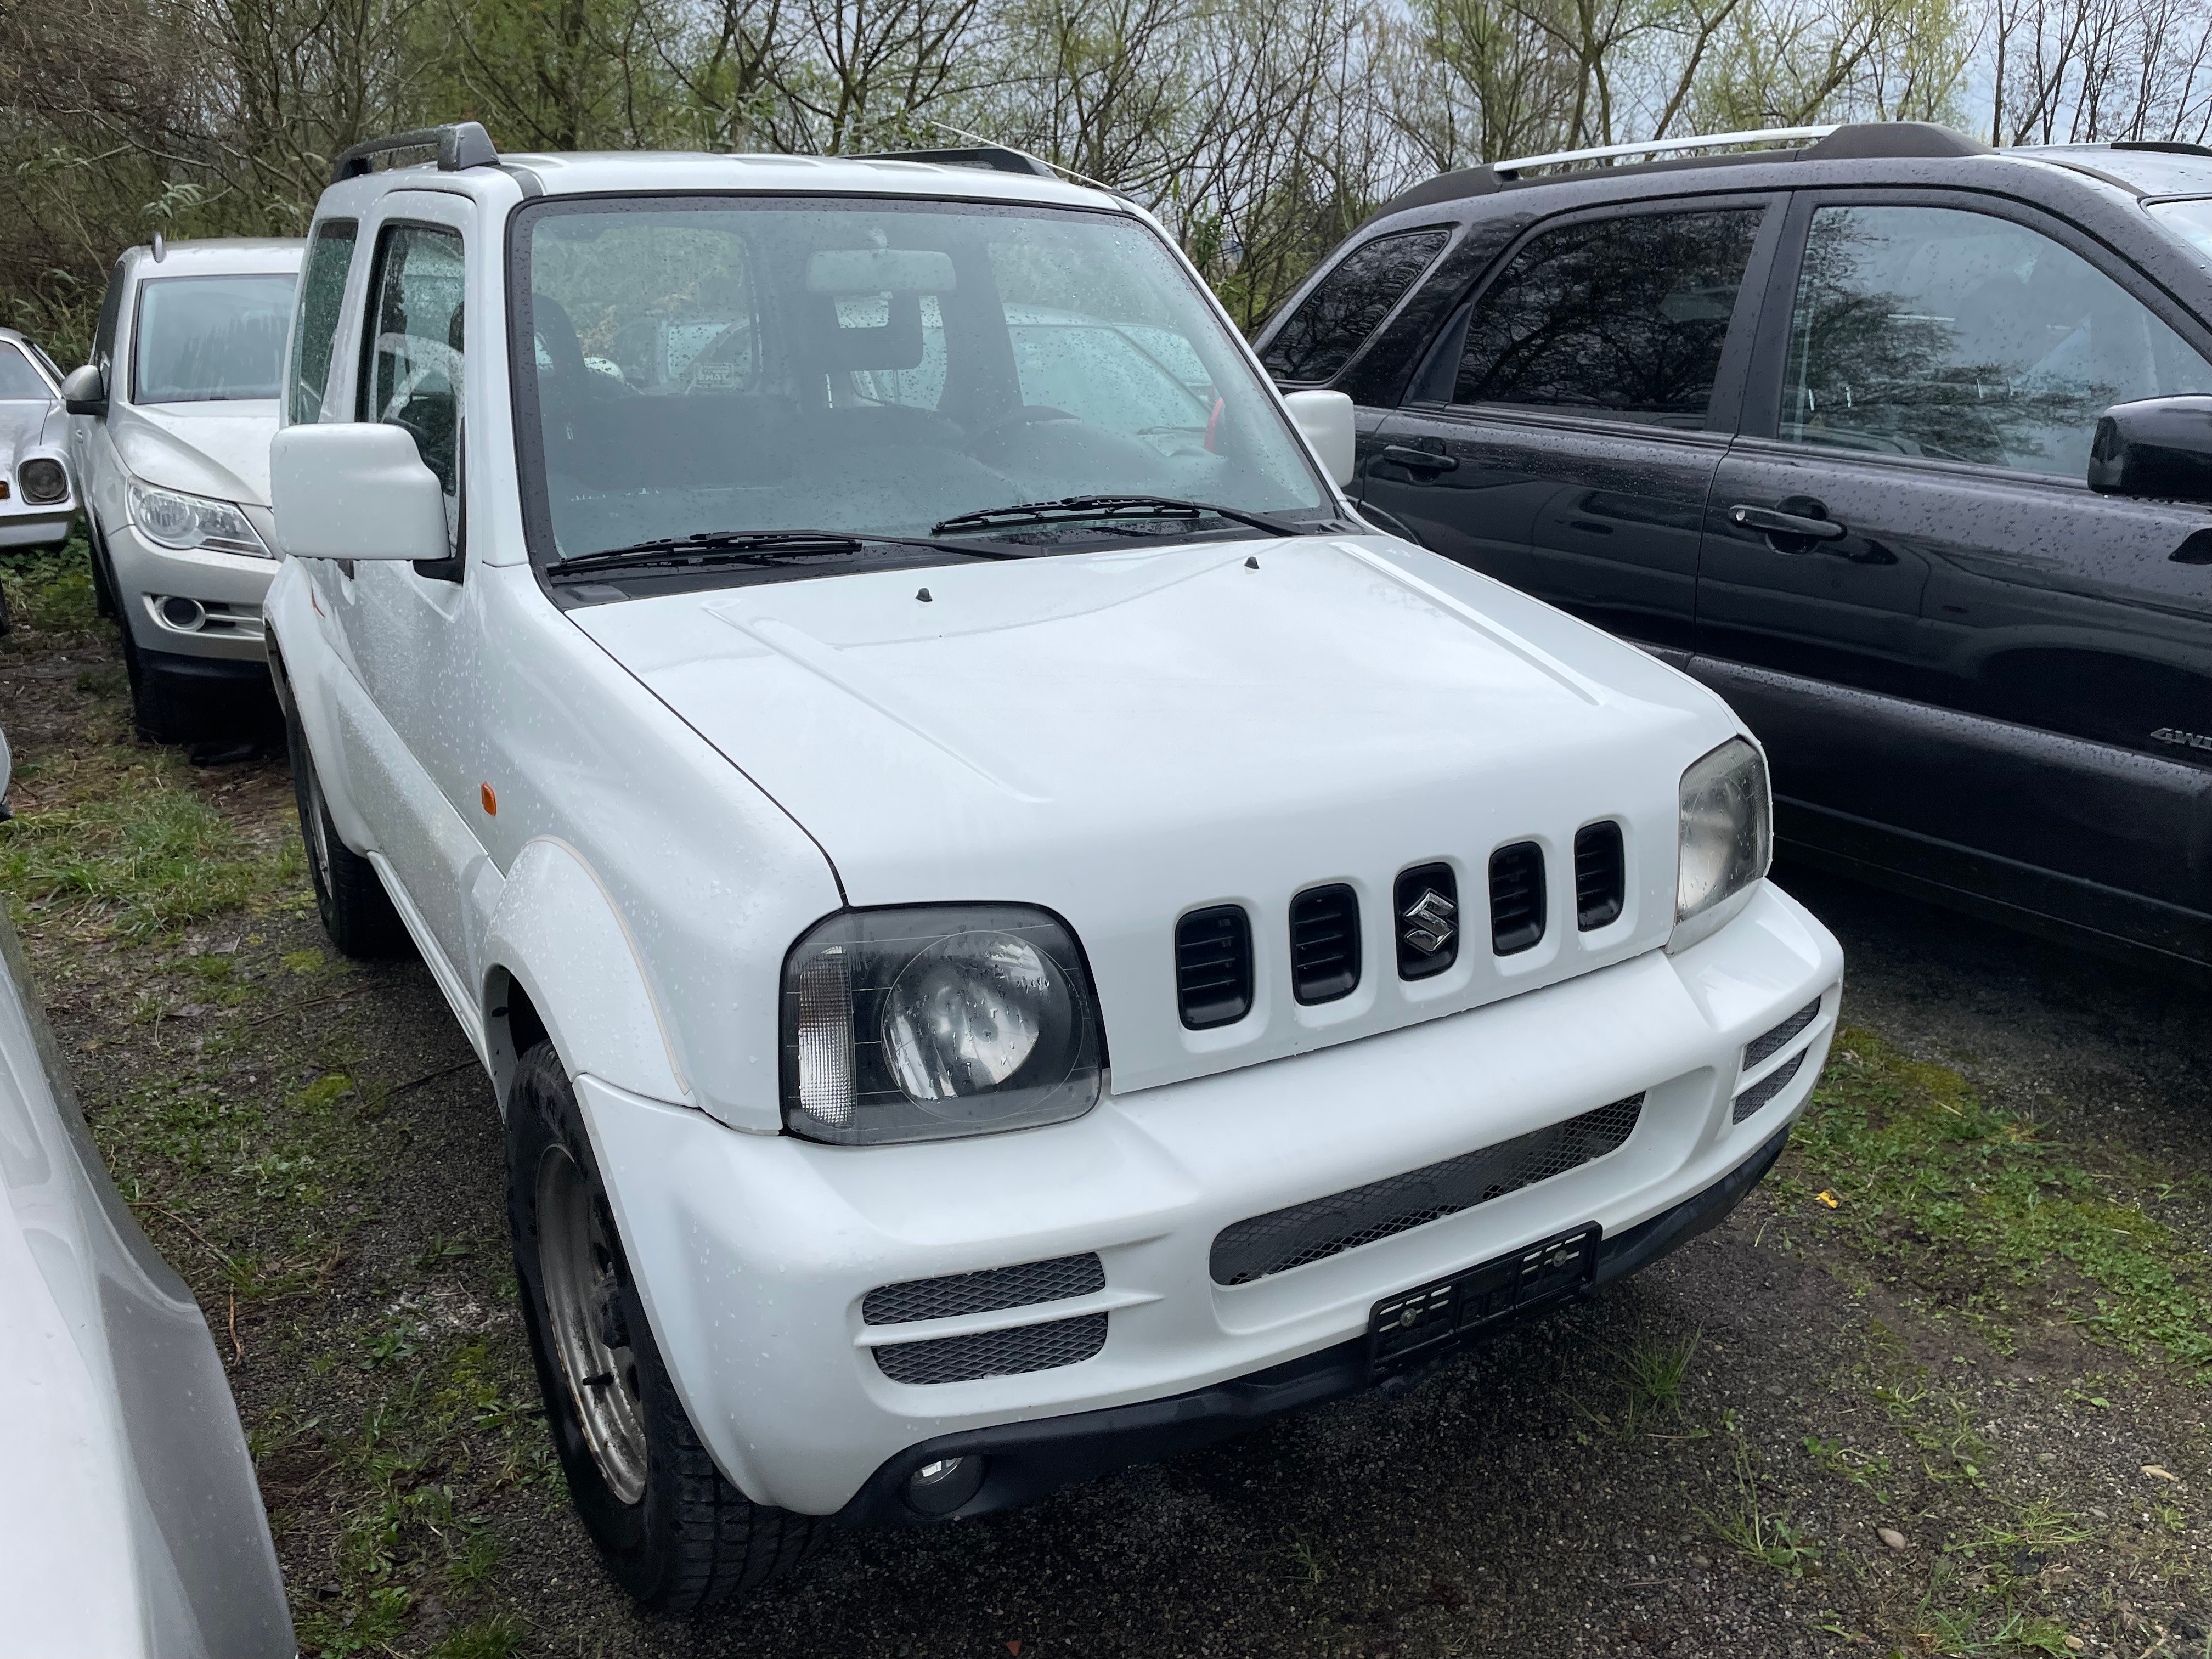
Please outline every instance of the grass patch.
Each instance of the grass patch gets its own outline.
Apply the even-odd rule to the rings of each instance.
[[[287,832],[273,850],[248,840],[203,798],[176,778],[176,762],[165,755],[130,765],[106,791],[74,803],[26,812],[0,827],[0,883],[27,909],[46,910],[50,920],[82,936],[143,940],[297,887],[305,866],[297,835]]]
[[[90,634],[97,624],[88,544],[80,526],[59,548],[14,550],[0,556],[0,592],[3,592],[15,628],[23,633],[52,635]],[[18,633],[8,643],[28,644]],[[52,645],[51,640],[39,641],[40,649]]]
[[[2051,1139],[2031,1119],[1985,1104],[1955,1070],[1913,1060],[1873,1033],[1856,1027],[1840,1033],[1829,1067],[1796,1129],[1774,1191],[1781,1206],[1843,1236],[1937,1304],[1970,1315],[1997,1348],[2008,1350],[2027,1322],[2055,1317],[2131,1356],[2172,1358],[2200,1372],[2212,1365],[2212,1296],[2206,1293],[2206,1254],[2135,1202],[2124,1174],[2089,1167],[2082,1149]],[[1834,1209],[1811,1200],[1823,1190],[1839,1200]]]
[[[1748,1559],[1795,1577],[1818,1568],[1820,1551],[1807,1531],[1795,1522],[1786,1504],[1772,1504],[1757,1453],[1752,1449],[1730,1412],[1723,1416],[1723,1429],[1730,1442],[1732,1489],[1718,1511],[1699,1511],[1714,1533]]]

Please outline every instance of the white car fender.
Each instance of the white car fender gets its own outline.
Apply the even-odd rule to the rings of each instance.
[[[510,982],[522,988],[571,1076],[586,1073],[632,1093],[672,1104],[696,1106],[698,1101],[674,1048],[665,1010],[653,992],[637,944],[589,864],[575,848],[554,837],[538,837],[526,843],[511,867],[486,931],[483,945],[490,1062],[502,1109],[515,1062],[510,1021],[501,1017]]]
[[[351,799],[326,673],[347,671],[335,659],[324,636],[324,618],[317,612],[311,584],[302,567],[287,559],[270,588],[264,605],[266,648],[276,696],[286,714],[297,717],[313,757],[326,806],[341,840],[353,851],[364,854],[376,848],[374,834]]]

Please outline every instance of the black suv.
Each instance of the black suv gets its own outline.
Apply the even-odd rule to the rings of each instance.
[[[1838,127],[1802,146],[1618,166],[1573,156],[1445,173],[1389,202],[1307,281],[1257,342],[1279,385],[1340,389],[1358,406],[1358,495],[1377,523],[1638,642],[1723,693],[1769,748],[1784,846],[1814,860],[2035,927],[2204,965],[2212,955],[2212,149],[2166,143],[1992,150],[1942,127],[1892,124]]]

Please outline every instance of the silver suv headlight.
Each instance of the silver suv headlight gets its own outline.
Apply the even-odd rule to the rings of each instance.
[[[1050,914],[1025,905],[962,904],[848,911],[829,918],[803,938],[787,957],[781,995],[783,1120],[791,1133],[842,1144],[879,1144],[969,1135],[1065,1121],[1085,1113],[1099,1098],[1103,1047],[1087,969],[1070,931]]]
[[[1766,873],[1771,852],[1771,798],[1765,757],[1753,744],[1738,737],[1720,746],[1687,768],[1680,781],[1676,922],[1668,948],[1680,949],[1712,933],[1741,907],[1729,902],[1745,893]]]
[[[240,508],[230,502],[164,489],[132,478],[127,489],[131,521],[141,533],[161,546],[182,550],[215,550],[264,557],[273,556]]]

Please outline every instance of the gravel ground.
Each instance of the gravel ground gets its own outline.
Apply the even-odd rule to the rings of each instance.
[[[505,1262],[499,1136],[487,1088],[419,963],[356,969],[327,959],[297,871],[281,757],[198,769],[127,738],[107,635],[68,619],[18,633],[0,658],[0,713],[24,769],[15,840],[0,839],[0,866],[104,1151],[154,1236],[192,1283],[229,1358],[308,1653],[826,1656],[1309,1656],[2212,1653],[2212,1570],[2202,1493],[2212,1479],[2202,1368],[2175,1357],[2176,1330],[2203,1330],[2209,1032],[2202,993],[1805,871],[1779,873],[1844,939],[1848,1035],[1826,1086],[1875,1098],[1980,1099],[2087,1193],[2164,1252],[2139,1294],[2058,1262],[2005,1268],[1952,1240],[1947,1211],[1893,1202],[1877,1221],[1832,1153],[1798,1147],[1728,1224],[1625,1285],[1483,1348],[1395,1405],[1364,1397],[1277,1422],[1231,1443],[1064,1492],[1029,1510],[933,1530],[839,1534],[799,1577],[694,1623],[641,1619],[598,1571],[543,1443]],[[140,927],[124,887],[70,886],[30,840],[42,817],[82,838],[110,801],[198,802],[252,881]],[[2129,1335],[2156,1314],[2165,1345]]]

